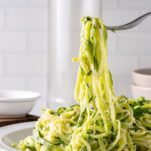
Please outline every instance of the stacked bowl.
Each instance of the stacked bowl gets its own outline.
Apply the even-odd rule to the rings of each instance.
[[[143,69],[139,69],[135,70],[132,72],[132,76],[133,84],[131,85],[132,93],[133,98],[137,98],[141,96],[143,96],[147,99],[150,99],[151,101],[151,68],[145,68]]]

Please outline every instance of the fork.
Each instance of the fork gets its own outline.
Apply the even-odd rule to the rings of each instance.
[[[139,24],[145,19],[149,16],[151,15],[151,12],[147,12],[149,13],[146,13],[143,15],[128,23],[122,25],[116,26],[106,26],[107,30],[113,31],[113,32],[121,30],[125,30],[130,29],[138,25]]]

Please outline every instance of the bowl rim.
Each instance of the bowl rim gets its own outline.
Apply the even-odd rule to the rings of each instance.
[[[10,93],[21,93],[19,92],[24,93],[29,93],[33,95],[34,96],[26,97],[14,97],[2,98],[4,97],[0,98],[0,103],[4,103],[5,102],[10,103],[19,102],[17,103],[26,102],[34,102],[41,97],[40,93],[32,91],[24,90],[0,90],[0,93],[7,93],[5,94]]]
[[[139,72],[143,70],[147,70],[150,69],[151,71],[151,68],[139,68],[134,70],[133,69],[132,74],[135,75],[145,77],[151,77],[151,73],[150,75],[148,74],[143,74]]]
[[[137,85],[133,83],[134,84],[131,84],[132,89],[133,88],[137,88],[145,90],[151,91],[151,87],[146,87],[138,85]]]

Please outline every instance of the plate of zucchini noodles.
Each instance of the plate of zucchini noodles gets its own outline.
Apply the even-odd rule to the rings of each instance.
[[[151,151],[151,101],[141,97],[137,99],[132,99],[125,96],[117,96],[114,91],[112,75],[108,67],[107,35],[106,27],[101,19],[87,16],[81,19],[82,24],[81,37],[81,43],[78,57],[72,59],[73,61],[79,63],[79,67],[77,75],[77,79],[75,88],[74,97],[77,102],[75,105],[68,107],[61,107],[57,110],[45,109],[42,115],[38,120],[35,125],[31,135],[16,143],[11,143],[10,145],[15,148],[22,151]]]

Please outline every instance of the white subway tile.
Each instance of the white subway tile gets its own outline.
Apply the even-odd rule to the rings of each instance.
[[[143,53],[150,52],[151,46],[151,33],[129,33],[121,34],[123,33],[119,34],[118,35],[118,52],[122,52],[131,54],[136,53],[134,54]]]
[[[0,29],[3,29],[4,23],[4,10],[0,9]]]
[[[131,97],[131,85],[132,81],[131,83],[131,77],[118,77],[117,80],[117,88],[118,86],[116,95],[123,95],[127,97]]]
[[[45,9],[40,9],[28,8],[26,9],[8,9],[6,13],[6,21],[5,25],[6,27],[4,28],[8,29],[12,29],[27,30],[31,31],[40,30],[46,30],[47,28],[47,10]]]
[[[151,7],[151,1],[149,0],[118,0],[118,6],[119,8],[130,9],[150,9]]]
[[[102,8],[105,9],[113,9],[117,8],[117,0],[103,0],[103,4]]]
[[[26,5],[26,0],[0,0],[0,8],[10,8],[14,7],[15,8],[25,7]]]
[[[0,56],[0,76],[3,75],[3,69],[4,71],[3,66],[3,58],[4,57]]]
[[[0,52],[3,53],[21,53],[26,51],[26,36],[25,32],[0,32]]]
[[[142,68],[150,68],[151,66],[151,55],[145,55],[147,56],[143,55],[142,57],[142,54],[139,58],[139,67]]]
[[[27,7],[31,7],[40,8],[46,8],[48,5],[48,0],[26,0],[27,2]]]
[[[109,54],[112,53],[116,52],[117,48],[116,45],[117,47],[117,42],[116,33],[110,32],[108,32],[108,38],[107,45]]]
[[[5,71],[5,75],[12,76],[42,76],[46,75],[47,65],[47,59],[46,55],[6,55],[4,62],[5,62],[5,67],[4,65]]]
[[[47,93],[47,81],[46,77],[38,77],[40,78],[36,77],[30,77],[32,78],[28,78],[27,81],[27,89],[33,91],[37,92],[41,94],[42,98],[45,97],[46,97]]]
[[[150,32],[151,34],[151,16],[147,18],[138,26],[141,28],[139,28],[141,32]],[[148,12],[150,12],[150,10],[144,10],[143,12],[142,10],[140,14],[142,15]]]
[[[133,70],[136,69],[138,64],[137,63],[137,58],[136,56],[126,55],[113,55],[111,56],[110,54],[109,59],[109,66],[111,70],[111,71],[113,74],[113,76],[125,76],[130,75]]]
[[[40,53],[38,52],[42,53],[46,53],[48,48],[48,43],[47,39],[48,41],[48,36],[46,32],[29,32],[27,36],[27,42],[28,40],[27,44],[27,48],[29,52]]]
[[[105,24],[109,26],[115,25],[119,25],[124,24],[134,19],[138,16],[138,11],[136,10],[118,10],[108,9],[104,9],[103,12],[103,19]],[[132,30],[137,31],[138,29],[138,27],[131,29]]]
[[[26,79],[25,78],[21,78],[17,77],[19,78],[13,77],[14,78],[10,77],[0,77],[0,89],[5,89],[16,90],[17,89],[26,90]]]

